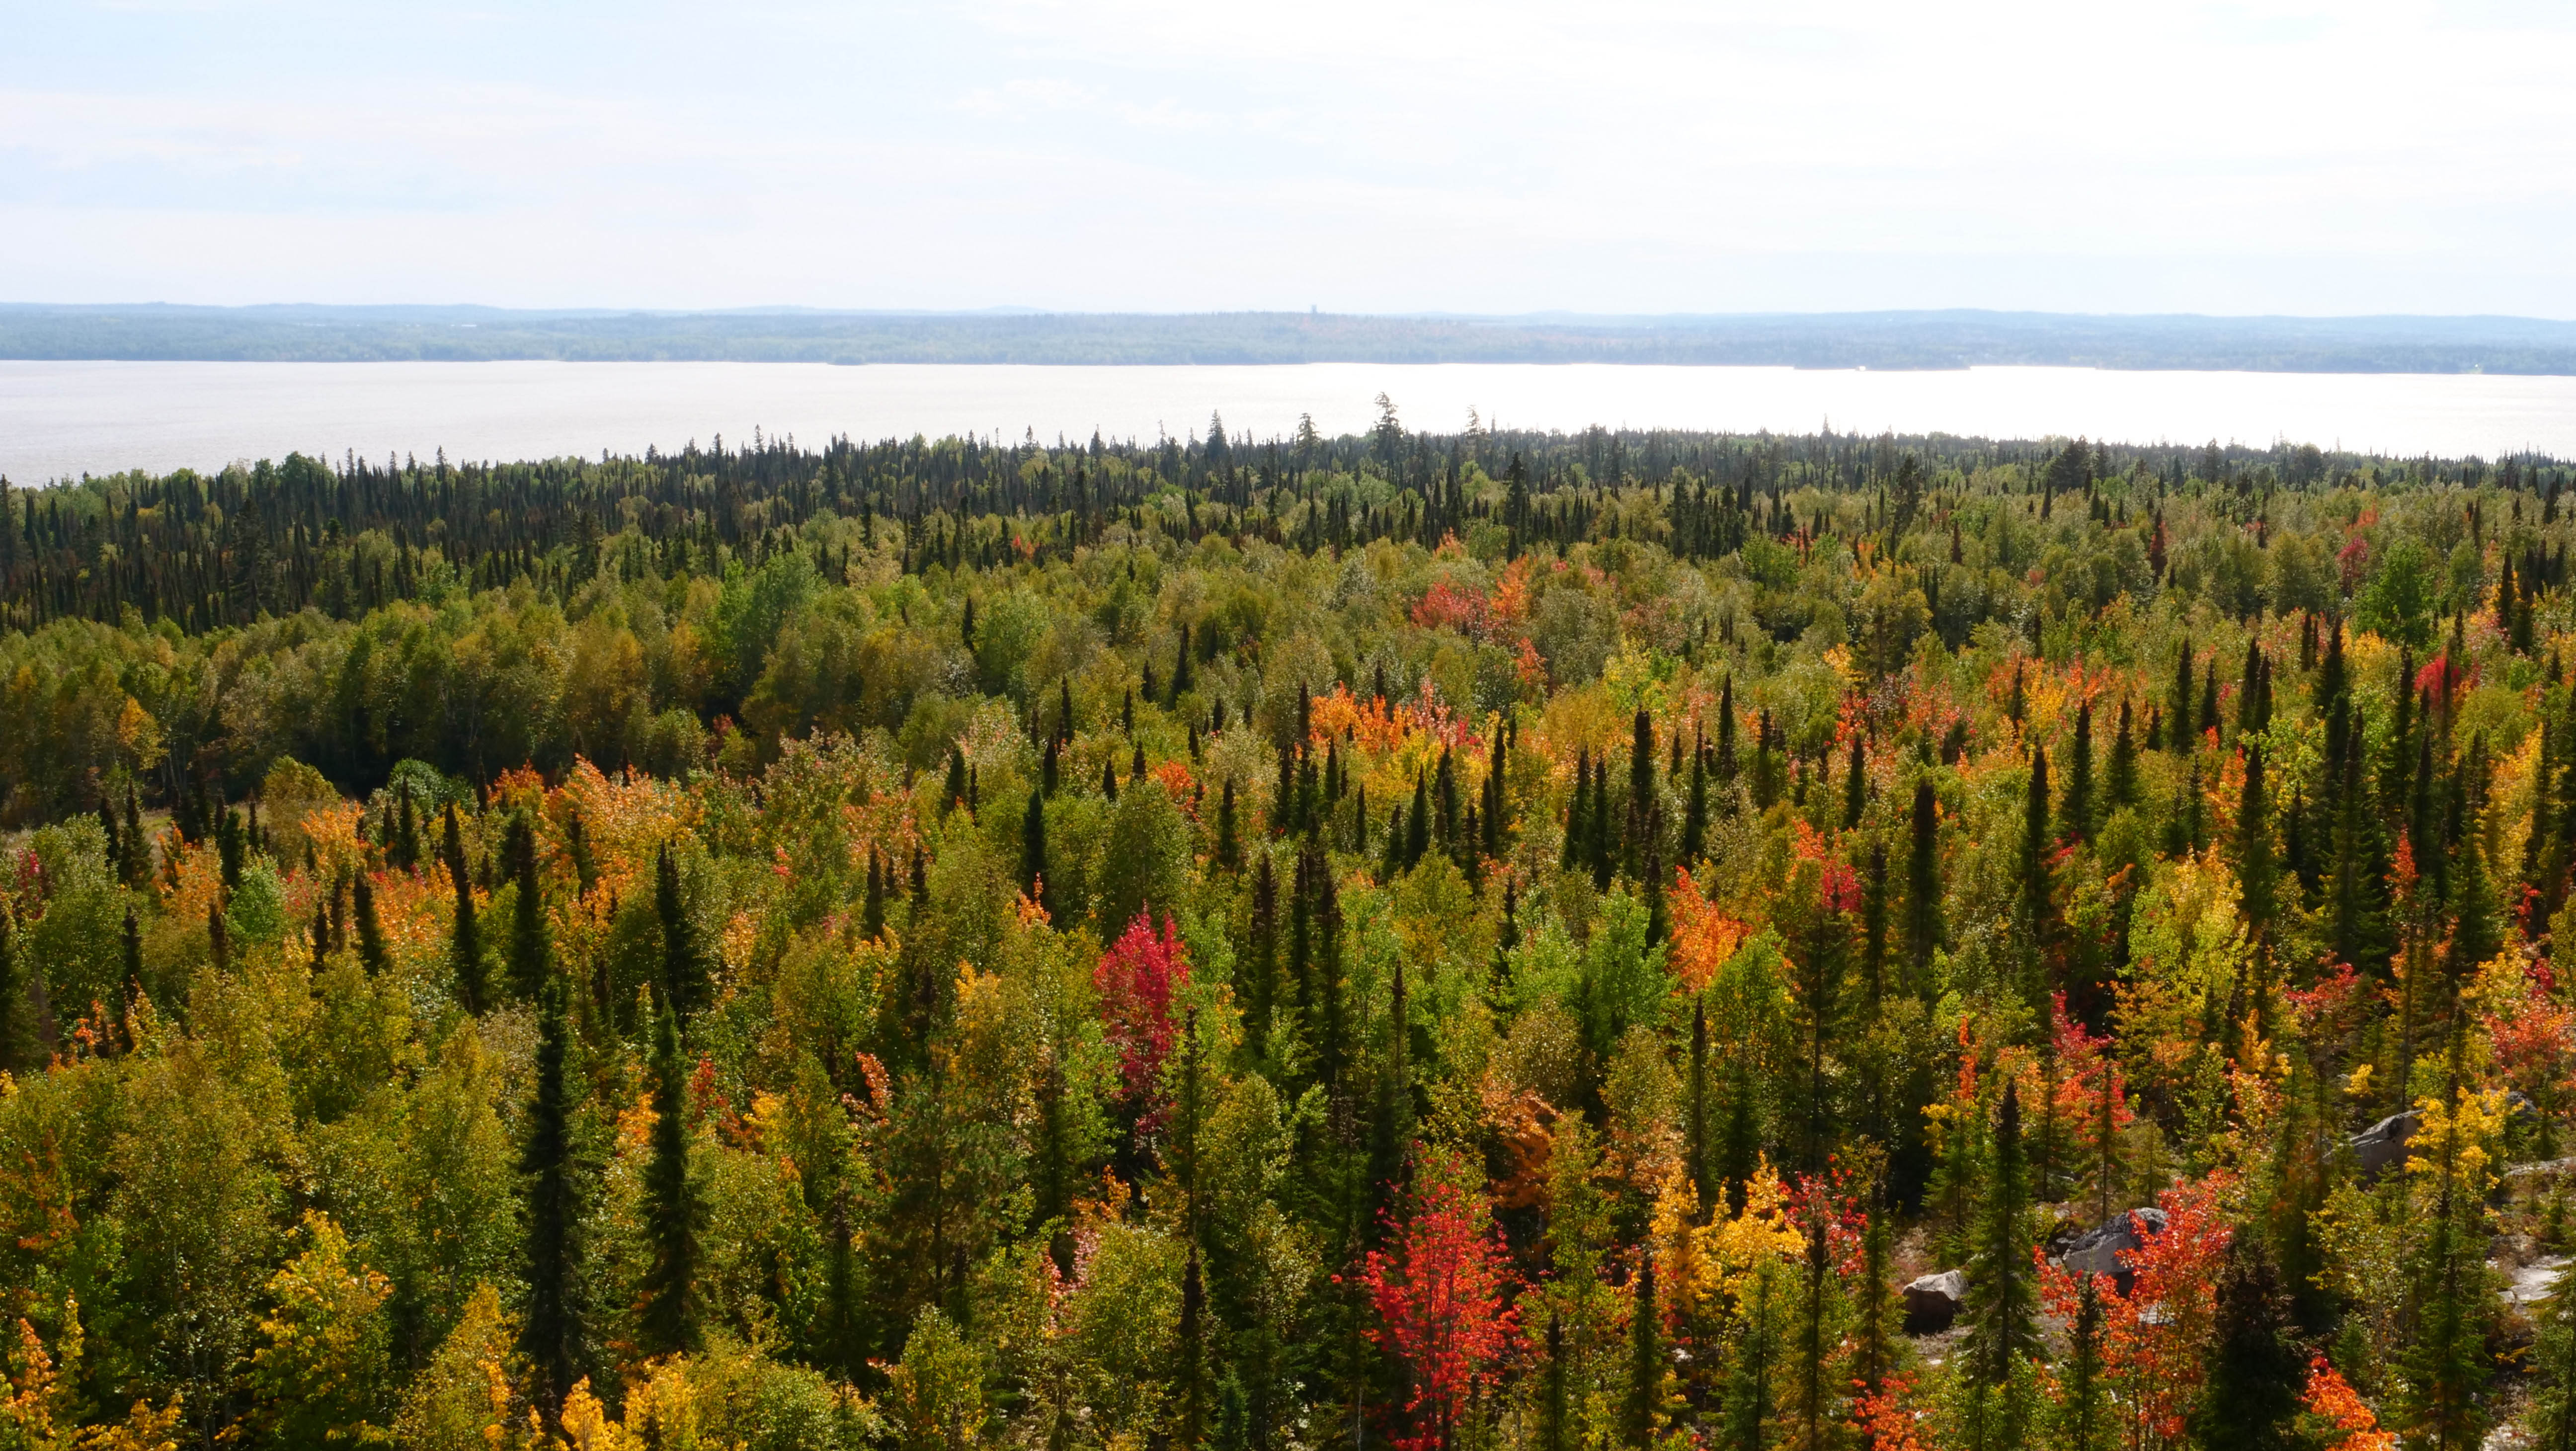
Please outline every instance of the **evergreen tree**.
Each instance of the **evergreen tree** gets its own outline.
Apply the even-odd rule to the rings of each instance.
[[[2028,1173],[2017,1084],[2007,1079],[1996,1115],[1972,1262],[1968,1278],[1971,1327],[1965,1370],[1975,1384],[1999,1392],[2011,1382],[2019,1361],[2036,1357],[2041,1348],[2037,1327],[2037,1294],[2030,1254]],[[1989,1444],[2017,1444],[2001,1440]]]
[[[1574,785],[1569,801],[1560,862],[1561,869],[1572,871],[1583,858],[1582,854],[1589,839],[1589,794],[1590,780],[1588,751],[1579,750]]]
[[[2216,1280],[2214,1339],[2207,1354],[2205,1386],[2193,1427],[2201,1445],[2211,1451],[2289,1451],[2303,1443],[2294,1433],[2305,1369],[2277,1267],[2257,1236],[2240,1232],[2232,1238]]]
[[[444,811],[441,858],[450,876],[455,898],[451,940],[451,971],[459,1004],[470,1015],[479,1016],[489,1005],[489,986],[477,919],[470,873],[463,846],[460,822],[453,802]]]
[[[7,900],[0,898],[0,1072],[14,1071],[24,1059],[25,1046],[31,1041],[30,1022],[33,1015],[28,981],[16,940],[15,914]]]
[[[580,1273],[576,1232],[581,1212],[573,1180],[571,1128],[572,1096],[567,1067],[570,1034],[563,981],[551,979],[540,993],[534,1088],[519,1166],[526,1183],[524,1269],[527,1297],[520,1349],[537,1373],[538,1399],[550,1415],[559,1413],[563,1398],[577,1379],[583,1339],[580,1310]]]
[[[2244,783],[2240,795],[2234,847],[2240,890],[2240,912],[2252,936],[2259,941],[2269,941],[2273,927],[2276,869],[2273,857],[2263,753],[2259,743],[2248,742],[2244,752]]]
[[[2109,807],[2115,811],[2137,803],[2137,752],[2132,729],[2132,709],[2130,701],[2124,696],[2120,707],[2119,722],[2109,761],[2106,779],[2106,794]]]
[[[654,909],[662,947],[661,986],[667,1015],[677,1017],[703,1008],[704,976],[695,925],[686,908],[677,860],[666,843],[656,855]],[[882,928],[882,886],[867,914]]]
[[[389,956],[375,900],[371,874],[362,870],[355,875],[352,913],[355,919],[359,960],[370,977],[381,975],[389,965]]]
[[[862,912],[862,936],[870,941],[880,938],[884,932],[886,885],[883,864],[875,847],[871,846]],[[657,895],[661,866],[657,860]],[[673,892],[676,898],[676,880]],[[667,856],[667,847],[662,854]]]
[[[1864,771],[1864,749],[1861,735],[1856,730],[1849,741],[1842,819],[1843,830],[1857,830],[1866,808],[1867,789]]]
[[[2080,702],[2069,756],[2065,790],[2060,805],[2060,838],[2089,842],[2092,834],[2093,761],[2091,705],[2088,699]]]
[[[1696,740],[1691,758],[1688,794],[1683,826],[1681,861],[1685,866],[1696,865],[1704,855],[1708,805],[1707,790],[1706,751]]]
[[[533,1000],[550,975],[550,941],[543,914],[543,902],[534,829],[524,813],[513,814],[505,840],[505,850],[515,887],[508,957],[508,967],[513,989],[520,997]]]
[[[1623,1444],[1634,1447],[1650,1447],[1662,1423],[1664,1360],[1660,1331],[1662,1308],[1658,1300],[1653,1253],[1650,1246],[1640,1251],[1633,1289],[1630,1317],[1631,1325],[1628,1386],[1622,1409],[1620,1427]]]
[[[651,1258],[642,1289],[639,1326],[646,1355],[667,1355],[693,1350],[698,1342],[700,1305],[695,1283],[703,1208],[692,1180],[687,1116],[687,1071],[679,1048],[678,1014],[666,1004],[655,1016],[650,1082],[654,1120],[643,1178],[643,1216]]]
[[[1909,970],[1917,993],[1929,991],[1933,981],[1932,962],[1942,934],[1941,908],[1942,898],[1937,832],[1938,820],[1936,795],[1929,777],[1917,781],[1911,818],[1904,929],[1904,942]]]
[[[2086,1274],[2079,1285],[2076,1311],[2068,1328],[2069,1347],[2059,1376],[2060,1388],[2050,1445],[2053,1451],[2103,1451],[2114,1443],[2114,1414],[2104,1382],[2104,1347],[2105,1315],[2097,1276]]]
[[[1048,907],[1045,880],[1047,870],[1046,831],[1043,790],[1033,789],[1024,813],[1021,856],[1020,885],[1022,891],[1043,908]],[[1231,827],[1232,788],[1229,781],[1226,791],[1223,825],[1229,836]]]
[[[2186,637],[2181,646],[2165,717],[2170,724],[2168,734],[2170,748],[2178,755],[2190,755],[2197,744],[2189,729],[2192,711],[2194,677],[2192,645]]]

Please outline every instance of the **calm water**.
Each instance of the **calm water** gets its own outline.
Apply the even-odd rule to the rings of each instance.
[[[2261,374],[1998,368],[1924,374],[1606,365],[1378,365],[1071,367],[697,363],[0,363],[0,474],[20,483],[133,468],[201,468],[289,453],[526,458],[749,439],[755,427],[807,441],[952,433],[1080,439],[1204,433],[1211,412],[1222,411],[1230,431],[1285,435],[1308,412],[1327,434],[1365,430],[1383,390],[1413,428],[1452,430],[1473,410],[1504,427],[1665,426],[1753,431],[1929,432],[2021,438],[2079,434],[2121,442],[2308,442],[2401,454],[2490,455],[2531,448],[2576,457],[2576,377]]]

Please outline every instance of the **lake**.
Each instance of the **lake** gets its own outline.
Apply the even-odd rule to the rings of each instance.
[[[303,452],[517,459],[749,439],[755,427],[814,445],[839,432],[858,438],[959,433],[1076,440],[1204,433],[1211,412],[1223,412],[1230,432],[1284,436],[1308,413],[1326,433],[1361,432],[1375,420],[1374,397],[1388,393],[1411,428],[1460,429],[1471,410],[1501,428],[1664,427],[1778,432],[1925,433],[2014,438],[2079,435],[2125,443],[2302,442],[2403,455],[2496,455],[2528,449],[2576,457],[2576,377],[2127,372],[2056,368],[1986,368],[1946,372],[1807,371],[1782,368],[1510,364],[1071,367],[742,363],[252,363],[0,361],[0,475],[20,484],[135,468],[165,471]]]

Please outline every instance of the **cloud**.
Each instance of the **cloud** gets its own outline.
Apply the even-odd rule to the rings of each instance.
[[[1212,5],[1200,0],[970,0],[965,6],[663,5],[385,11],[271,2],[50,10],[29,30],[14,89],[0,90],[0,204],[49,228],[0,232],[0,267],[20,296],[289,297],[328,283],[374,299],[959,305],[1702,309],[1795,306],[2223,299],[2318,311],[2402,296],[2419,305],[2570,311],[2576,283],[2561,240],[2576,222],[2576,32],[2553,6],[2498,0],[2078,7],[2013,0],[1950,6],[1831,0],[1798,8],[1631,0],[1455,6],[1388,0]],[[147,215],[174,228],[157,249],[130,232]],[[327,246],[372,248],[382,261],[321,255]]]

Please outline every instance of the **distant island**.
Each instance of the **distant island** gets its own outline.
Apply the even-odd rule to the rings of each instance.
[[[0,359],[267,361],[713,361],[1090,365],[1236,365],[1340,362],[1760,365],[1823,369],[1932,370],[2011,365],[2278,372],[2576,374],[2576,322],[2504,317],[2227,317],[2188,315],[2096,315],[1960,310],[1637,316],[1538,314],[1503,316],[1235,312],[1194,314],[840,311],[792,308],[709,311],[519,310],[469,306],[250,306],[0,304]]]

